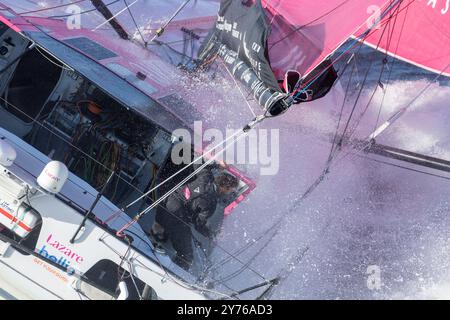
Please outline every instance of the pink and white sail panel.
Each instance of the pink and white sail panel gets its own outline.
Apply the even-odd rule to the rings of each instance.
[[[392,28],[392,35],[388,37],[382,35],[381,29],[366,39],[366,43],[376,47],[379,42],[379,50],[386,51],[391,55],[408,62],[428,70],[450,76],[450,0],[404,0],[391,22],[396,21]]]
[[[372,8],[376,6],[384,14],[392,10],[401,0],[282,0],[254,0],[244,1],[222,0],[216,24],[200,51],[199,56],[202,61],[211,61],[216,56],[221,57],[234,77],[246,85],[265,112],[274,116],[283,113],[293,104],[319,99],[328,93],[337,77],[336,73],[329,58],[334,51],[361,28],[370,29],[377,24]]]
[[[388,9],[393,0],[266,0],[262,0],[263,5],[267,10],[272,28],[272,33],[269,39],[269,53],[271,64],[277,78],[281,80],[286,70],[296,70],[305,75],[309,73],[338,48],[344,42],[360,29],[366,30],[372,27],[375,21],[374,16],[377,12],[374,8],[378,8],[381,13]]]

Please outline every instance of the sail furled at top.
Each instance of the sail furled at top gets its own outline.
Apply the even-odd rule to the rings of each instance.
[[[198,55],[204,62],[219,54],[232,73],[249,87],[261,106],[272,115],[280,114],[293,104],[319,99],[329,92],[337,77],[330,56],[350,37],[354,37],[390,54],[429,70],[450,75],[450,0],[221,0],[219,9],[218,1],[202,0],[192,1],[171,20],[172,15],[180,6],[182,0],[136,1],[82,1],[74,3],[68,0],[2,0],[0,4],[4,13],[11,11],[45,30],[48,24],[58,24],[58,32],[52,31],[52,36],[67,43],[66,38],[78,37],[90,30],[91,41],[111,42],[114,47],[122,47],[140,58],[126,59],[131,68],[156,70],[163,82],[170,84],[172,80],[168,78],[152,60],[147,60],[147,49],[167,57],[167,61],[196,67],[198,61],[194,57],[205,34],[212,28]],[[149,44],[157,29],[170,20],[163,37]],[[93,4],[104,3],[117,23],[111,21]],[[98,59],[109,69],[108,59]],[[145,45],[145,49],[138,50],[137,44]],[[119,29],[123,29],[127,34],[127,38],[123,34]],[[218,19],[214,18],[219,10]]]
[[[252,1],[222,0],[216,24],[200,51],[198,56],[206,61],[216,55],[220,56],[234,76],[245,84],[252,92],[264,111],[272,115],[281,114],[294,103],[316,100],[324,96],[331,88],[337,78],[336,72],[329,57],[338,47],[359,30],[370,30],[378,23],[374,17],[374,5],[383,13],[393,9],[392,0],[258,0]]]
[[[393,56],[420,67],[443,75],[450,76],[450,0],[403,0],[399,8],[393,11],[394,18],[390,22],[396,21],[392,28],[392,32],[390,37],[383,37],[380,28],[376,32],[372,34],[366,39],[366,43]]]
[[[267,45],[270,34],[270,27],[260,1],[248,6],[239,1],[231,0],[222,0],[220,7],[217,22],[200,49],[198,56],[203,62],[211,61],[219,55],[234,77],[242,81],[252,92],[255,98],[265,111],[273,115],[281,114],[292,105],[292,98],[281,91],[271,67],[267,53]]]

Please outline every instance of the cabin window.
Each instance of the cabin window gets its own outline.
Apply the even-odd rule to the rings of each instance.
[[[3,103],[3,108],[8,111],[17,118],[17,120],[27,124],[32,123],[35,118],[40,114],[49,96],[54,89],[61,75],[61,70],[42,55],[46,55],[40,48],[40,51],[36,49],[29,52],[22,57],[16,69],[13,77],[5,91],[4,95],[9,104]],[[45,74],[45,77],[40,76]]]
[[[90,39],[86,37],[78,37],[76,38],[72,38],[64,40],[64,42],[80,50],[91,57],[97,60],[103,60],[113,58],[118,55]]]
[[[122,268],[117,264],[109,260],[104,259],[99,261],[84,274],[84,276],[88,281],[81,281],[80,289],[89,299],[100,299],[105,300],[118,299],[120,292],[119,283],[123,281],[125,282],[128,290],[128,296],[127,300],[153,300],[157,299],[156,292],[142,281]]]
[[[57,67],[60,63],[40,48],[35,48],[22,56],[16,65],[11,67],[14,75],[0,86],[6,88],[0,94],[5,98],[0,105],[0,126],[14,134],[52,159],[64,162],[70,171],[99,191],[105,187],[104,195],[118,207],[122,207],[138,197],[155,184],[157,173],[168,156],[172,144],[169,134],[144,117],[131,111],[100,88],[76,72]],[[87,41],[80,38],[67,40],[71,44],[102,58],[111,54]],[[155,89],[133,75],[135,84],[151,94]],[[129,210],[133,215],[140,205],[145,205],[146,199]],[[112,172],[116,172],[113,179],[107,180]]]

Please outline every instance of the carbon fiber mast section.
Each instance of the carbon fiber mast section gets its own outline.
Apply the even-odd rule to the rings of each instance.
[[[95,7],[103,16],[109,23],[114,29],[121,38],[127,40],[129,39],[129,36],[125,30],[122,26],[113,15],[112,13],[102,0],[91,0],[92,3]]]

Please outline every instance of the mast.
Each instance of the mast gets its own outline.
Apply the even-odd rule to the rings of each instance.
[[[92,3],[95,7],[103,16],[109,23],[117,33],[122,39],[126,40],[130,39],[128,34],[123,27],[114,16],[107,6],[103,1],[104,0],[91,0]]]

